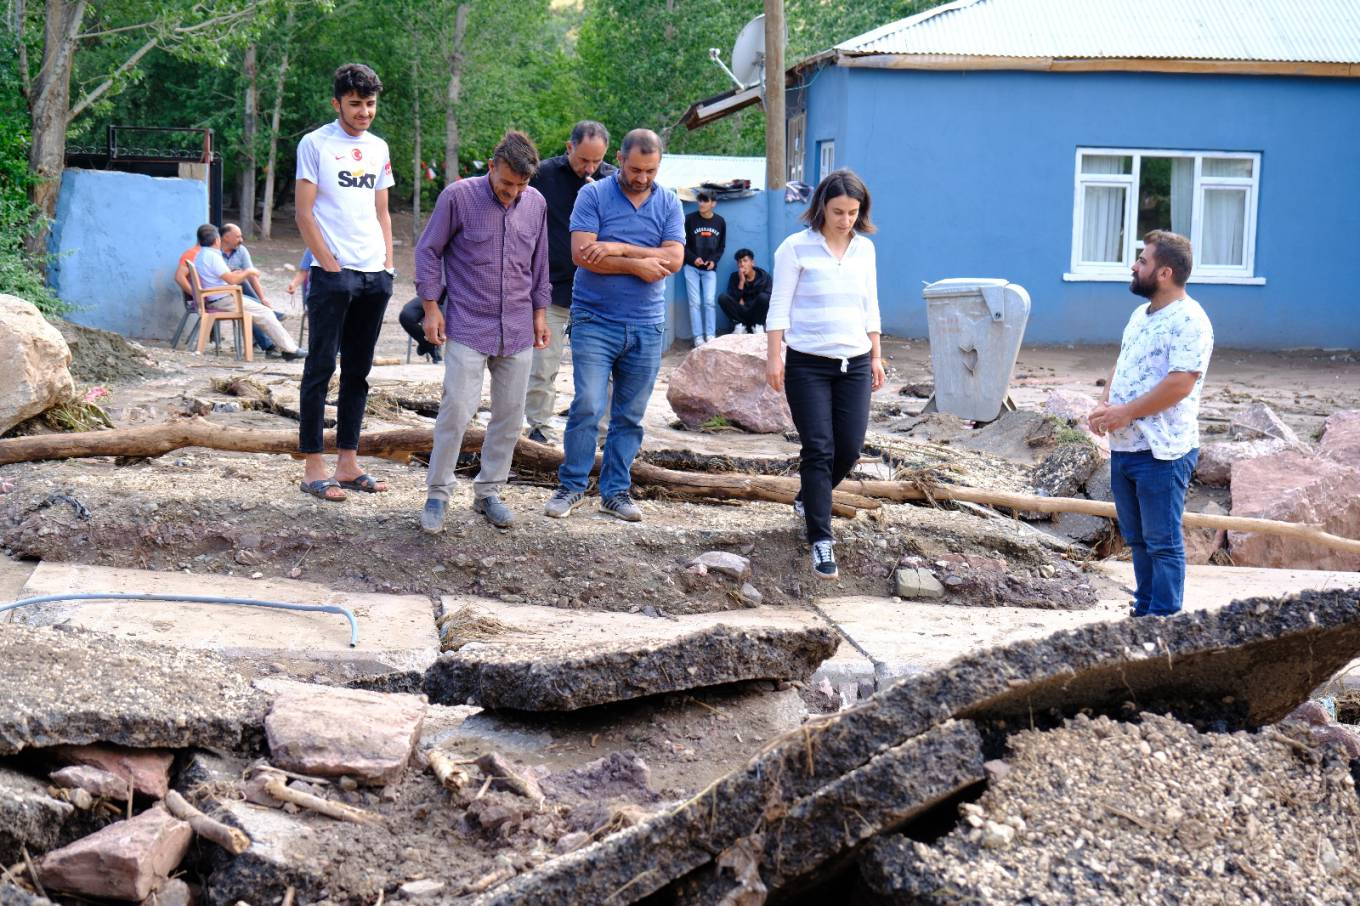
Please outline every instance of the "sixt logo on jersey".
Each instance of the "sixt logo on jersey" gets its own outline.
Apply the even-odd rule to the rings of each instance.
[[[371,173],[365,173],[362,169],[352,173],[346,170],[338,171],[338,181],[340,187],[354,187],[366,189],[374,189],[376,185],[377,174]]]

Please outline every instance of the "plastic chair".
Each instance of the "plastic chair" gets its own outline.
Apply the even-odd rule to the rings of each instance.
[[[240,286],[228,285],[210,289],[214,296],[226,294],[235,300],[235,310],[220,311],[207,309],[204,289],[201,285],[196,268],[190,267],[188,273],[198,316],[198,331],[197,354],[203,354],[209,335],[215,336],[216,350],[220,355],[220,340],[219,323],[225,321],[233,322],[236,357],[253,362],[252,317],[244,308],[244,295]]]

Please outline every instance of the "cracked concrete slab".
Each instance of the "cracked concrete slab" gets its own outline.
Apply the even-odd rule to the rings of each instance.
[[[784,814],[770,818],[761,832],[761,878],[771,895],[806,888],[826,872],[845,862],[862,846],[877,835],[898,829],[934,806],[985,780],[983,742],[972,722],[949,721],[879,755],[797,803]],[[676,906],[687,906],[723,902],[742,886],[710,863],[673,885]]]
[[[74,811],[74,807],[68,803],[52,798],[47,791],[47,784],[40,779],[0,766],[0,865],[8,866],[20,859],[23,847],[31,853],[41,853],[57,845],[62,827]]]
[[[35,628],[15,624],[0,628],[0,756],[31,748],[102,741],[140,748],[202,746],[238,748],[247,736],[257,732],[264,716],[266,698],[251,687],[250,680],[230,663],[209,654],[138,643],[80,630]]]
[[[1277,720],[1360,652],[1360,589],[1302,593],[1287,599],[1248,599],[1218,610],[1189,613],[1170,619],[1100,623],[960,658],[942,669],[907,677],[854,708],[819,719],[769,745],[747,763],[676,809],[550,862],[478,899],[479,906],[520,902],[523,896],[564,903],[625,903],[637,901],[690,872],[760,827],[766,814],[788,808],[869,761],[885,748],[896,746],[951,718],[1028,722],[1050,710],[1116,709],[1126,702],[1180,711],[1211,710],[1226,727],[1250,727]]]
[[[126,638],[214,652],[226,657],[279,663],[312,673],[329,665],[343,675],[366,675],[405,671],[421,672],[433,662],[439,651],[430,599],[425,596],[338,592],[317,584],[292,580],[215,576],[208,582],[200,575],[44,562],[30,575],[21,594],[25,597],[64,593],[140,593],[210,595],[292,603],[341,605],[352,609],[359,624],[359,646],[349,647],[349,627],[344,617],[333,613],[187,603],[79,601],[34,605],[16,611],[16,621],[34,625],[65,623]]]
[[[495,628],[441,656],[426,674],[425,688],[432,702],[535,711],[565,711],[652,695],[755,679],[805,679],[836,650],[840,637],[815,614],[805,611],[765,608],[687,615],[668,619],[629,614],[564,610],[533,605],[515,605],[494,601],[445,598],[446,614],[470,607],[469,618]]]

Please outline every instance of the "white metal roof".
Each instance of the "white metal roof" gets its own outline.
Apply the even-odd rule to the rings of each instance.
[[[1215,60],[1329,63],[1360,63],[1360,0],[959,0],[884,26],[837,45],[836,50],[845,54],[947,55],[1025,58],[1082,58]]]
[[[704,182],[724,183],[734,179],[750,179],[752,189],[765,189],[766,163],[764,157],[749,157],[706,155],[664,154],[655,180],[659,184],[672,190],[697,186]]]

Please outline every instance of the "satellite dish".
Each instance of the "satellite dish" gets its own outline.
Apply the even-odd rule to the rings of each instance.
[[[764,14],[755,17],[742,28],[737,37],[733,47],[731,68],[722,62],[720,49],[709,48],[709,58],[719,65],[741,90],[764,83],[765,41]]]

